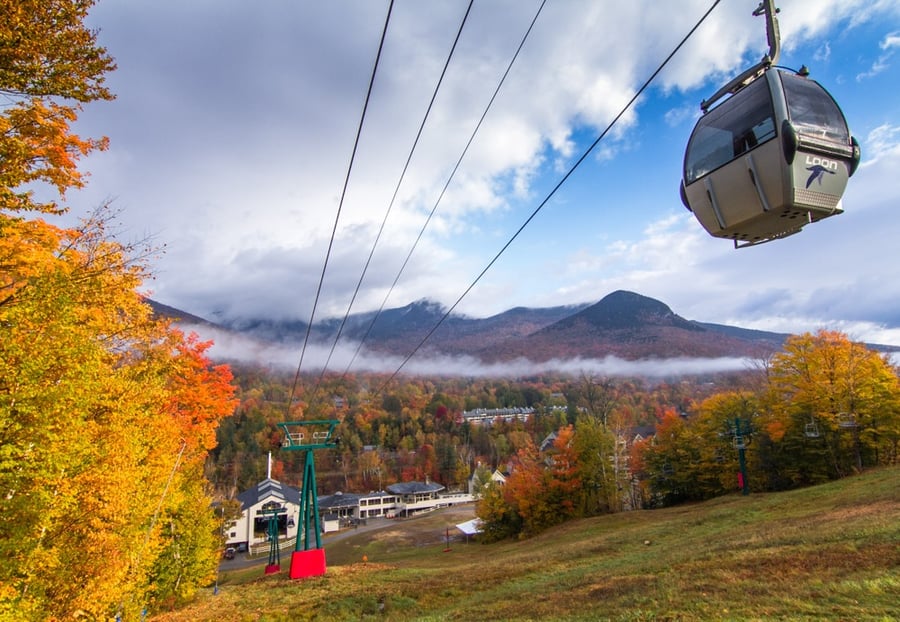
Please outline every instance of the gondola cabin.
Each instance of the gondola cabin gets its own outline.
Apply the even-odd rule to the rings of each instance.
[[[860,155],[858,143],[851,135],[843,114],[831,95],[803,71],[796,73],[769,67],[758,76],[712,109],[705,111],[694,128],[688,143],[684,160],[681,199],[711,236],[733,240],[736,248],[754,245],[798,233],[804,225],[842,212],[840,201],[848,180],[858,166]]]

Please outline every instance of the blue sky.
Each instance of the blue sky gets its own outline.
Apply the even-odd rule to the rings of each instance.
[[[68,196],[71,221],[108,198],[120,209],[123,238],[151,237],[166,248],[147,287],[162,302],[211,319],[262,316],[309,319],[388,5],[374,0],[236,2],[217,0],[134,2],[99,1],[90,18],[120,68],[108,80],[119,99],[87,106],[77,127],[82,134],[110,136],[111,148],[84,161],[91,176],[88,189]],[[844,214],[810,226],[792,238],[737,251],[726,241],[710,238],[681,204],[677,193],[683,150],[703,99],[766,52],[764,21],[751,15],[757,0],[723,0],[663,73],[456,309],[480,318],[517,306],[543,307],[596,301],[614,290],[626,289],[659,299],[688,319],[789,332],[834,328],[868,341],[900,345],[900,250],[900,182],[900,0],[780,1],[783,66],[805,65],[838,100],[863,148],[863,164],[844,195]],[[686,0],[675,6],[654,0],[614,1],[549,0],[387,305],[394,308],[425,297],[451,306],[654,69],[711,5],[711,0]],[[315,317],[344,316],[468,2],[462,0],[396,1]],[[354,312],[378,308],[540,3],[522,0],[475,1],[357,299]]]

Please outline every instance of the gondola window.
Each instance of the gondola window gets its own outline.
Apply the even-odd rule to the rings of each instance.
[[[700,119],[688,148],[685,166],[685,181],[691,183],[759,145],[775,137],[774,115],[770,95],[764,80],[758,80],[750,84],[733,99],[728,100],[730,105],[716,107]]]
[[[840,108],[820,85],[803,77],[779,71],[791,122],[798,133],[805,137],[833,142],[845,151],[850,142],[849,130]]]

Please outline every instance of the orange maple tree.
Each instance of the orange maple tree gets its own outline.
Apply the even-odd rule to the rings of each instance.
[[[209,346],[155,318],[137,290],[148,276],[147,260],[153,249],[119,244],[108,234],[106,209],[100,209],[75,229],[60,229],[42,219],[66,210],[56,200],[36,199],[35,189],[44,186],[63,199],[67,190],[83,186],[86,174],[77,169],[80,158],[107,145],[106,139],[81,138],[71,131],[83,103],[113,98],[103,83],[114,62],[83,22],[94,0],[0,0],[0,91],[6,104],[0,111],[0,560],[0,620],[107,619],[118,613],[136,619],[146,605],[185,597],[210,575],[216,565],[217,525],[203,481],[203,462],[219,420],[233,411],[228,368],[212,365],[205,355]]]
[[[212,365],[205,355],[209,345],[154,318],[136,289],[146,275],[143,263],[130,260],[126,249],[106,237],[102,223],[90,222],[79,229],[59,232],[56,245],[37,246],[31,261],[20,262],[28,277],[13,272],[10,277],[25,284],[0,307],[0,485],[6,494],[0,499],[0,553],[9,563],[0,568],[0,611],[16,611],[20,619],[39,618],[47,612],[63,617],[83,612],[99,618],[116,610],[140,610],[151,600],[185,596],[216,569],[216,525],[203,484],[203,462],[214,439],[217,422],[234,410],[228,367]],[[166,557],[180,561],[170,569],[159,561]]]

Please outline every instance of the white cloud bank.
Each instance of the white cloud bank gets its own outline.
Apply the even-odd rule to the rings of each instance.
[[[499,363],[486,363],[470,356],[450,356],[430,353],[425,350],[411,359],[402,369],[403,374],[438,377],[499,377],[514,378],[546,373],[575,376],[585,373],[593,375],[658,378],[674,377],[746,370],[752,365],[752,360],[741,358],[690,358],[648,359],[631,361],[612,356],[596,359],[579,358],[538,362],[522,359]],[[213,340],[214,344],[208,353],[217,360],[235,361],[279,368],[285,371],[297,370],[302,344],[283,344],[265,343],[248,336],[223,331],[207,326],[184,325],[184,330],[195,332],[203,338]],[[353,364],[353,373],[368,372],[392,374],[400,369],[405,358],[374,353],[363,349]],[[310,343],[305,353],[303,370],[307,373],[319,373],[329,354],[330,345]],[[358,343],[342,342],[335,350],[328,367],[331,372],[340,372],[347,368],[357,349]]]

